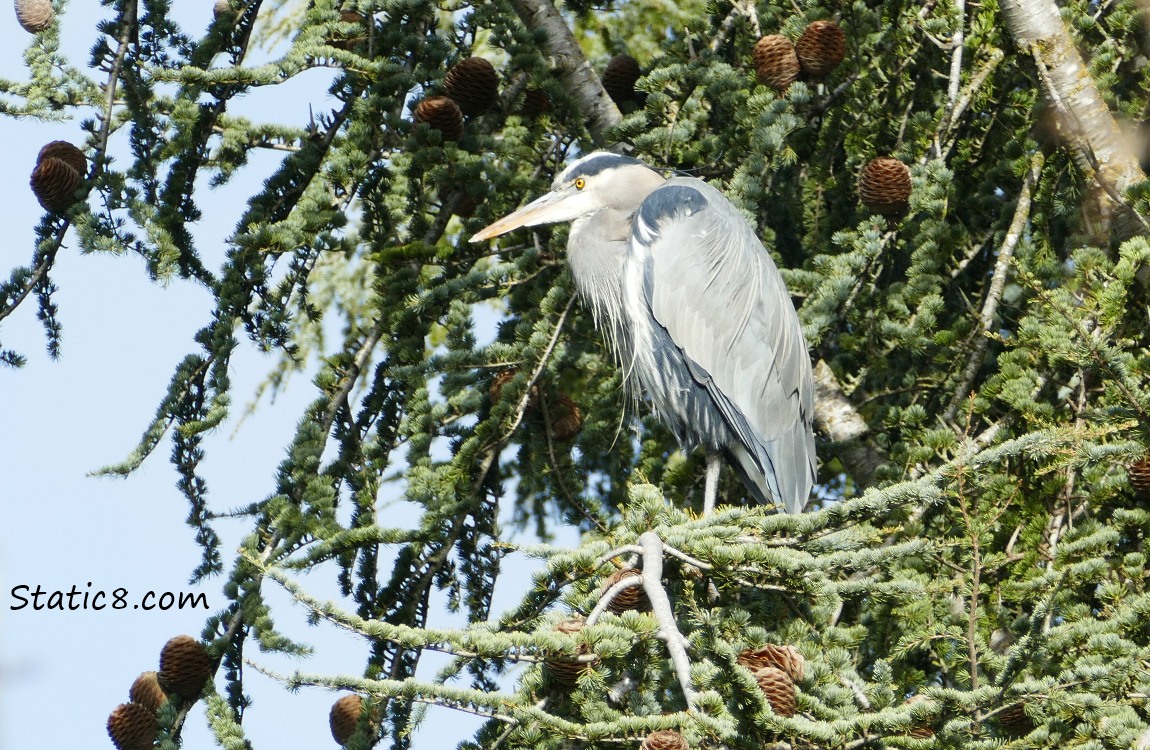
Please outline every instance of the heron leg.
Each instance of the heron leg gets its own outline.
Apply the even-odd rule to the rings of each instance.
[[[705,488],[703,516],[708,516],[713,512],[716,502],[719,477],[722,466],[722,455],[715,451],[708,451],[706,455]]]

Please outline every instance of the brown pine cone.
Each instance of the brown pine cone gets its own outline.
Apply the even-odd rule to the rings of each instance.
[[[170,639],[161,650],[158,677],[159,683],[167,692],[176,694],[187,700],[193,701],[198,698],[204,686],[212,674],[214,666],[212,660],[203,644],[191,636],[181,635]]]
[[[60,159],[68,164],[82,177],[87,173],[87,160],[83,151],[71,143],[66,141],[58,140],[50,142],[41,148],[36,158],[38,163],[49,157]]]
[[[109,716],[107,723],[107,731],[114,745],[120,750],[151,750],[157,730],[156,718],[148,708],[136,703],[126,703],[117,706]]]
[[[524,100],[521,110],[522,116],[532,119],[537,118],[551,109],[551,104],[550,99],[547,93],[539,88],[529,87],[524,91]]]
[[[756,681],[776,714],[785,717],[792,717],[796,710],[796,700],[794,683],[787,671],[774,667],[769,666],[758,670],[755,674]]]
[[[492,405],[497,404],[501,399],[504,386],[514,378],[517,373],[515,369],[508,369],[502,371],[496,375],[489,387],[489,397]],[[531,384],[527,405],[528,411],[537,405],[539,396],[539,387],[538,383]]]
[[[583,422],[581,410],[577,404],[568,396],[561,394],[558,398],[548,404],[548,415],[550,423],[550,433],[553,440],[563,442],[573,439],[581,430]]]
[[[463,59],[447,72],[444,86],[448,97],[455,101],[464,116],[475,116],[490,110],[498,104],[499,77],[493,65],[486,59],[475,57]]]
[[[640,746],[640,750],[689,750],[689,745],[686,739],[679,732],[672,730],[657,730],[648,735],[642,742]]]
[[[1133,463],[1128,468],[1128,476],[1130,485],[1138,498],[1143,501],[1150,501],[1150,454],[1147,454]]]
[[[866,207],[875,212],[888,217],[898,216],[907,210],[911,191],[911,178],[909,168],[900,160],[890,157],[879,157],[872,160],[863,168],[859,183],[860,198]]]
[[[42,207],[46,210],[56,212],[64,211],[76,202],[76,193],[82,182],[82,177],[75,169],[62,159],[49,157],[38,162],[30,177],[30,187]]]
[[[580,676],[586,671],[594,667],[595,661],[578,661],[569,656],[562,656],[554,659],[548,659],[544,663],[552,680],[561,685],[568,687],[574,686]],[[556,631],[567,634],[573,634],[579,632],[584,626],[585,622],[584,618],[572,618],[558,623],[553,627]],[[578,656],[582,656],[591,652],[587,644],[580,644],[578,648]]]
[[[634,585],[619,592],[606,607],[608,611],[618,614],[629,610],[646,611],[650,610],[650,602],[642,585],[634,586]],[[614,572],[603,581],[600,591],[600,599],[613,586],[626,578],[633,577],[641,577],[641,571],[636,568],[625,568]]]
[[[329,717],[330,730],[333,737],[338,744],[343,745],[347,743],[354,733],[363,709],[363,698],[357,694],[341,696],[331,707]]]
[[[759,82],[783,93],[796,80],[800,71],[800,65],[793,45],[787,37],[776,34],[761,37],[754,47],[753,58]]]
[[[148,671],[140,674],[130,687],[129,696],[131,702],[142,705],[154,713],[167,701],[168,695],[159,684],[157,671]]]
[[[737,663],[754,672],[766,667],[773,667],[784,670],[791,678],[793,682],[803,682],[805,675],[805,659],[796,647],[788,645],[780,646],[772,644],[767,644],[757,649],[749,649],[740,653],[737,658]]]
[[[463,115],[458,105],[451,98],[435,96],[425,99],[418,104],[414,112],[414,118],[416,122],[428,124],[432,128],[439,131],[445,140],[458,141],[463,132]]]
[[[927,739],[934,736],[935,732],[926,719],[924,719],[911,726],[907,733],[907,736],[918,739]],[[905,701],[903,705],[910,705],[931,701],[928,697],[920,694],[916,694]]]
[[[1023,702],[1016,702],[1003,709],[998,715],[1000,726],[1006,734],[1013,736],[1023,736],[1028,734],[1036,728],[1033,719],[1026,714]]]
[[[326,41],[333,47],[346,51],[353,51],[357,46],[367,42],[367,27],[370,22],[369,18],[363,14],[353,10],[340,10],[340,22],[356,25],[355,31],[336,32],[329,35]]]
[[[637,62],[633,57],[624,53],[615,56],[608,62],[601,79],[602,85],[610,97],[619,108],[627,103],[637,101],[639,97],[634,85],[643,74]]]
[[[54,20],[54,11],[51,0],[15,0],[14,4],[16,16],[20,25],[29,33],[38,33],[48,28]]]
[[[803,72],[808,76],[815,79],[825,78],[841,63],[845,55],[845,35],[837,24],[827,19],[814,22],[807,26],[795,46],[796,55]]]

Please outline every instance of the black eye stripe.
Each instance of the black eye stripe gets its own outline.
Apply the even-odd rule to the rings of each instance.
[[[584,162],[565,176],[570,180],[582,177],[590,177],[612,168],[633,165],[646,166],[637,159],[613,154],[601,154]]]

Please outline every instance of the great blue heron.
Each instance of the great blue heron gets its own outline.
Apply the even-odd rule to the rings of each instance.
[[[473,235],[471,242],[492,238],[520,227],[571,221],[567,250],[572,277],[629,380],[649,396],[656,415],[669,427],[685,450],[702,444],[707,453],[704,510],[707,514],[714,508],[722,454],[730,456],[732,466],[759,502],[775,501],[791,513],[802,511],[815,480],[815,449],[812,429],[813,389],[810,358],[796,313],[777,267],[750,226],[724,195],[698,178],[664,176],[634,158],[598,151],[572,163],[555,178],[550,192]]]

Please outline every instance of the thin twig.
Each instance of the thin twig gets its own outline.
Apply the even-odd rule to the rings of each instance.
[[[715,34],[709,46],[711,52],[714,54],[718,53],[720,49],[730,36],[738,19],[743,15],[737,3],[736,3],[720,25]]]
[[[703,570],[712,570],[713,566],[697,559],[669,545],[664,544],[664,551],[669,555],[677,558],[690,565]]]
[[[621,546],[602,555],[596,560],[595,567],[597,568],[615,558],[629,554],[641,554],[643,550],[639,545],[635,544]]]
[[[998,257],[980,316],[980,329],[975,340],[973,349],[962,372],[960,383],[943,414],[943,422],[952,422],[972,388],[990,340],[989,335],[993,326],[998,305],[1004,290],[1007,272],[1011,264],[1014,251],[1022,236],[1030,216],[1031,195],[1041,173],[1043,162],[1042,153],[1036,153],[1031,162],[1031,167],[1021,186],[1013,218],[998,252]]]
[[[612,601],[622,592],[627,589],[642,586],[643,582],[642,578],[637,576],[632,575],[623,578],[614,584],[603,593],[598,602],[586,619],[586,626],[594,625],[601,615],[605,612]]]
[[[568,300],[555,324],[551,337],[531,374],[518,404],[515,417],[511,425],[504,435],[503,442],[510,438],[522,421],[530,403],[533,386],[537,383],[543,372],[563,329],[567,316],[577,298],[573,293]]]

